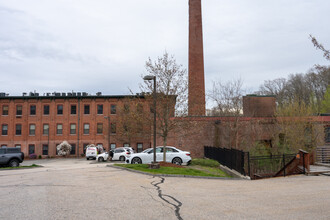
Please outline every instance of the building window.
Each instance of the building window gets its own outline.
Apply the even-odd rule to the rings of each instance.
[[[8,135],[8,125],[7,124],[3,124],[2,127],[2,135]]]
[[[326,143],[330,143],[330,127],[326,127],[325,130],[325,141]]]
[[[15,134],[17,135],[21,135],[22,133],[22,125],[20,124],[16,124],[16,130]]]
[[[36,115],[36,105],[31,105],[30,108],[30,115]]]
[[[116,134],[116,123],[111,123],[111,134]]]
[[[29,127],[29,135],[34,136],[35,135],[36,125],[34,124],[30,124]]]
[[[137,143],[137,153],[144,151],[143,150],[143,144],[141,143]]]
[[[116,114],[116,105],[111,105],[111,114]]]
[[[84,105],[84,114],[90,114],[90,105]]]
[[[101,123],[97,123],[97,134],[102,134],[103,132],[103,124]]]
[[[76,134],[76,124],[70,124],[70,134]]]
[[[130,147],[130,144],[129,143],[125,143],[124,142],[123,147]]]
[[[103,105],[101,104],[99,105],[97,105],[97,114],[103,114]]]
[[[83,133],[85,134],[89,134],[90,126],[89,124],[84,124],[84,129]]]
[[[17,116],[21,116],[22,114],[22,106],[21,105],[17,105],[16,108],[16,114]]]
[[[111,143],[110,146],[110,150],[114,150],[116,148],[116,144],[115,143]]]
[[[29,155],[32,154],[36,153],[35,152],[35,145],[30,144],[29,147]]]
[[[63,125],[61,124],[57,124],[57,127],[56,134],[61,135],[63,134]]]
[[[49,115],[50,110],[49,105],[44,105],[43,114],[45,115]]]
[[[57,105],[57,114],[59,115],[63,115],[63,105]]]
[[[15,148],[21,148],[21,145],[17,145],[19,144],[15,145]]]
[[[2,107],[2,115],[5,115],[3,116],[8,115],[9,111],[9,106],[5,105],[3,106]]]
[[[49,124],[44,124],[43,127],[43,135],[48,135],[49,133]]]
[[[46,145],[44,144],[42,148],[42,155],[48,155],[48,145]]]
[[[73,115],[76,115],[77,110],[77,106],[75,105],[71,105],[71,109],[70,113]]]
[[[75,155],[76,153],[76,145],[75,144],[71,144],[71,148],[72,146],[70,153],[70,155]]]

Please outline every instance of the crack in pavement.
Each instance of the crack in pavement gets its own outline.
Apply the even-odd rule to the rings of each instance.
[[[147,191],[147,192],[151,199],[158,203],[159,203],[164,207],[169,208],[173,209],[172,208],[167,206],[162,202],[158,200],[155,199],[153,195],[148,191],[151,189],[152,190],[154,189],[148,188],[143,186],[139,186],[142,188]]]
[[[165,179],[166,178],[161,177],[157,177],[161,179],[161,181],[156,183],[156,181],[151,182],[152,185],[157,188],[158,193],[158,197],[168,204],[173,206],[175,209],[175,213],[176,217],[180,220],[184,220],[183,219],[180,214],[180,208],[182,205],[182,203],[178,200],[172,196],[164,194],[163,194],[161,189],[159,185],[164,183]],[[177,204],[171,203],[168,199],[168,198],[172,199]]]

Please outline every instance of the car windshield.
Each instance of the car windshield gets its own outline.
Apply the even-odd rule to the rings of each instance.
[[[147,153],[151,150],[153,149],[151,148],[149,148],[145,150],[140,153]]]

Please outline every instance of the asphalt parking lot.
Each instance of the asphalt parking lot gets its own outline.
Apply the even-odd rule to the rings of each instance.
[[[149,176],[126,171],[106,166],[113,163],[97,163],[83,159],[52,159],[48,160],[24,161],[25,165],[35,163],[45,166],[41,168],[14,170],[0,170],[0,219],[138,219],[330,219],[330,176],[304,176],[303,175],[254,181],[244,180],[223,180],[169,177],[162,178]]]

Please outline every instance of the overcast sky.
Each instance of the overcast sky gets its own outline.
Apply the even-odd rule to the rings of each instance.
[[[141,74],[145,73],[144,66],[148,57],[155,59],[165,51],[176,56],[177,62],[188,68],[188,0],[14,0],[0,0],[0,92],[5,92],[11,95],[17,95],[35,90],[41,94],[56,91],[60,92],[83,91],[94,94],[99,91],[105,94],[114,95],[129,94],[128,87],[135,92],[139,92],[138,84],[142,82]],[[322,56],[321,52],[314,49],[308,34],[313,35],[330,50],[330,1],[324,0],[202,0],[203,16],[204,50],[206,90],[210,90],[212,81],[219,80],[225,81],[242,78],[248,91],[255,91],[264,80],[286,77],[291,73],[305,73],[316,64],[330,64]]]

